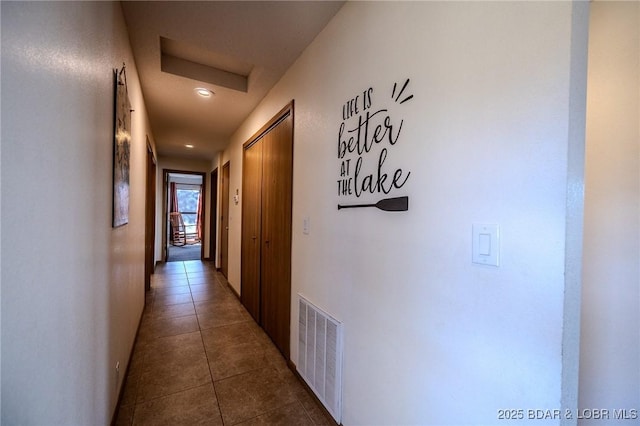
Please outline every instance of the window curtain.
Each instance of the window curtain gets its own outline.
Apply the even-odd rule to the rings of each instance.
[[[198,240],[202,241],[202,220],[203,206],[203,202],[202,185],[200,185],[200,186],[197,205],[197,214],[196,218],[197,230],[197,236]]]
[[[179,212],[178,200],[177,196],[176,183],[171,181],[170,186],[170,213],[177,212]],[[174,232],[173,227],[170,220],[169,226],[170,228],[170,240],[172,244],[173,242],[173,238]]]

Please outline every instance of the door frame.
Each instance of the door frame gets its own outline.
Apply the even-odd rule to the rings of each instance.
[[[146,139],[147,145],[147,158],[146,181],[145,214],[145,292],[150,290],[151,275],[154,273],[155,265],[155,235],[156,213],[156,183],[157,163],[148,135]]]
[[[229,241],[229,226],[230,188],[230,161],[228,161],[222,166],[221,181],[221,198],[220,221],[221,230],[220,235],[220,270],[224,276],[228,279],[229,255],[228,243]],[[224,253],[225,257],[221,258]]]
[[[209,260],[213,262],[215,267],[217,263],[217,255],[216,248],[218,236],[217,235],[218,197],[218,168],[216,167],[210,174],[211,187],[210,202],[210,213],[209,242]]]
[[[169,174],[178,174],[197,175],[202,177],[202,191],[205,198],[202,203],[203,213],[202,211],[203,222],[203,226],[207,224],[205,219],[207,210],[206,195],[206,173],[193,171],[170,169],[163,169],[163,226],[162,224],[163,234],[162,240],[163,254],[162,259],[166,264],[168,257],[168,223],[169,219],[168,204],[168,182]],[[200,261],[204,260],[204,241],[201,241],[201,246]],[[206,233],[203,228],[203,240]]]

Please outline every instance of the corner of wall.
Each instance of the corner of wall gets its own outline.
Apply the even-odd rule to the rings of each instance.
[[[584,209],[584,170],[585,146],[588,35],[589,21],[589,2],[573,2],[572,7],[570,75],[568,146],[567,165],[566,235],[565,250],[565,281],[562,347],[562,375],[561,406],[562,412],[575,412],[578,407],[578,397],[580,318],[583,219]],[[562,418],[562,425],[571,425],[576,423],[576,419],[566,416]]]

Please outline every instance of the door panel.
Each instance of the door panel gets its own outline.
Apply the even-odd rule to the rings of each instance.
[[[293,136],[293,103],[284,109],[244,146],[243,159],[242,250],[241,266],[242,270],[241,299],[244,305],[271,338],[285,357],[289,360],[291,287],[291,238],[292,204]]]
[[[223,165],[222,171],[221,194],[222,199],[221,202],[221,240],[220,249],[221,271],[225,278],[228,278],[228,246],[229,224],[229,187],[230,163],[228,162]]]
[[[213,262],[215,267],[216,261],[217,228],[217,217],[218,195],[218,168],[211,172],[211,198],[210,202],[211,206],[210,215],[209,251],[209,260]]]
[[[147,162],[146,185],[145,216],[145,292],[150,290],[151,277],[155,267],[155,226],[156,192],[156,162],[150,145],[147,139]]]
[[[262,252],[261,285],[262,302],[261,307],[263,328],[288,359],[289,353],[290,329],[291,277],[291,227],[292,205],[292,118],[290,114],[267,134],[263,146],[263,175]]]
[[[244,172],[243,181],[242,231],[241,244],[241,300],[243,304],[256,321],[260,323],[260,289],[261,239],[261,218],[262,210],[261,206],[262,196],[262,139],[244,150],[243,161],[243,168]]]

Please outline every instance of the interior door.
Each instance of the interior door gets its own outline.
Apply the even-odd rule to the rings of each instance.
[[[149,292],[150,288],[151,275],[153,274],[155,263],[155,227],[156,195],[156,163],[151,146],[147,139],[147,160],[145,212],[145,290]]]
[[[222,166],[221,189],[221,232],[220,255],[221,267],[221,271],[225,278],[228,278],[228,247],[229,225],[229,187],[230,163],[228,162]]]
[[[263,141],[262,202],[262,237],[261,268],[261,312],[262,326],[288,360],[289,354],[290,331],[291,279],[292,186],[293,154],[293,120],[290,113],[266,134]]]
[[[209,260],[215,263],[216,261],[217,228],[217,216],[218,194],[218,168],[212,171],[210,176],[211,180],[211,198],[210,202],[211,208],[210,212],[209,255]]]
[[[243,160],[242,252],[241,265],[242,270],[241,285],[241,300],[246,308],[267,333],[288,360],[290,352],[291,258],[293,142],[293,104],[290,104],[261,129],[257,134],[244,145]]]
[[[244,149],[243,158],[243,192],[241,258],[241,300],[246,309],[259,324],[260,322],[260,273],[262,236],[261,238],[262,192],[262,139],[260,139]]]

